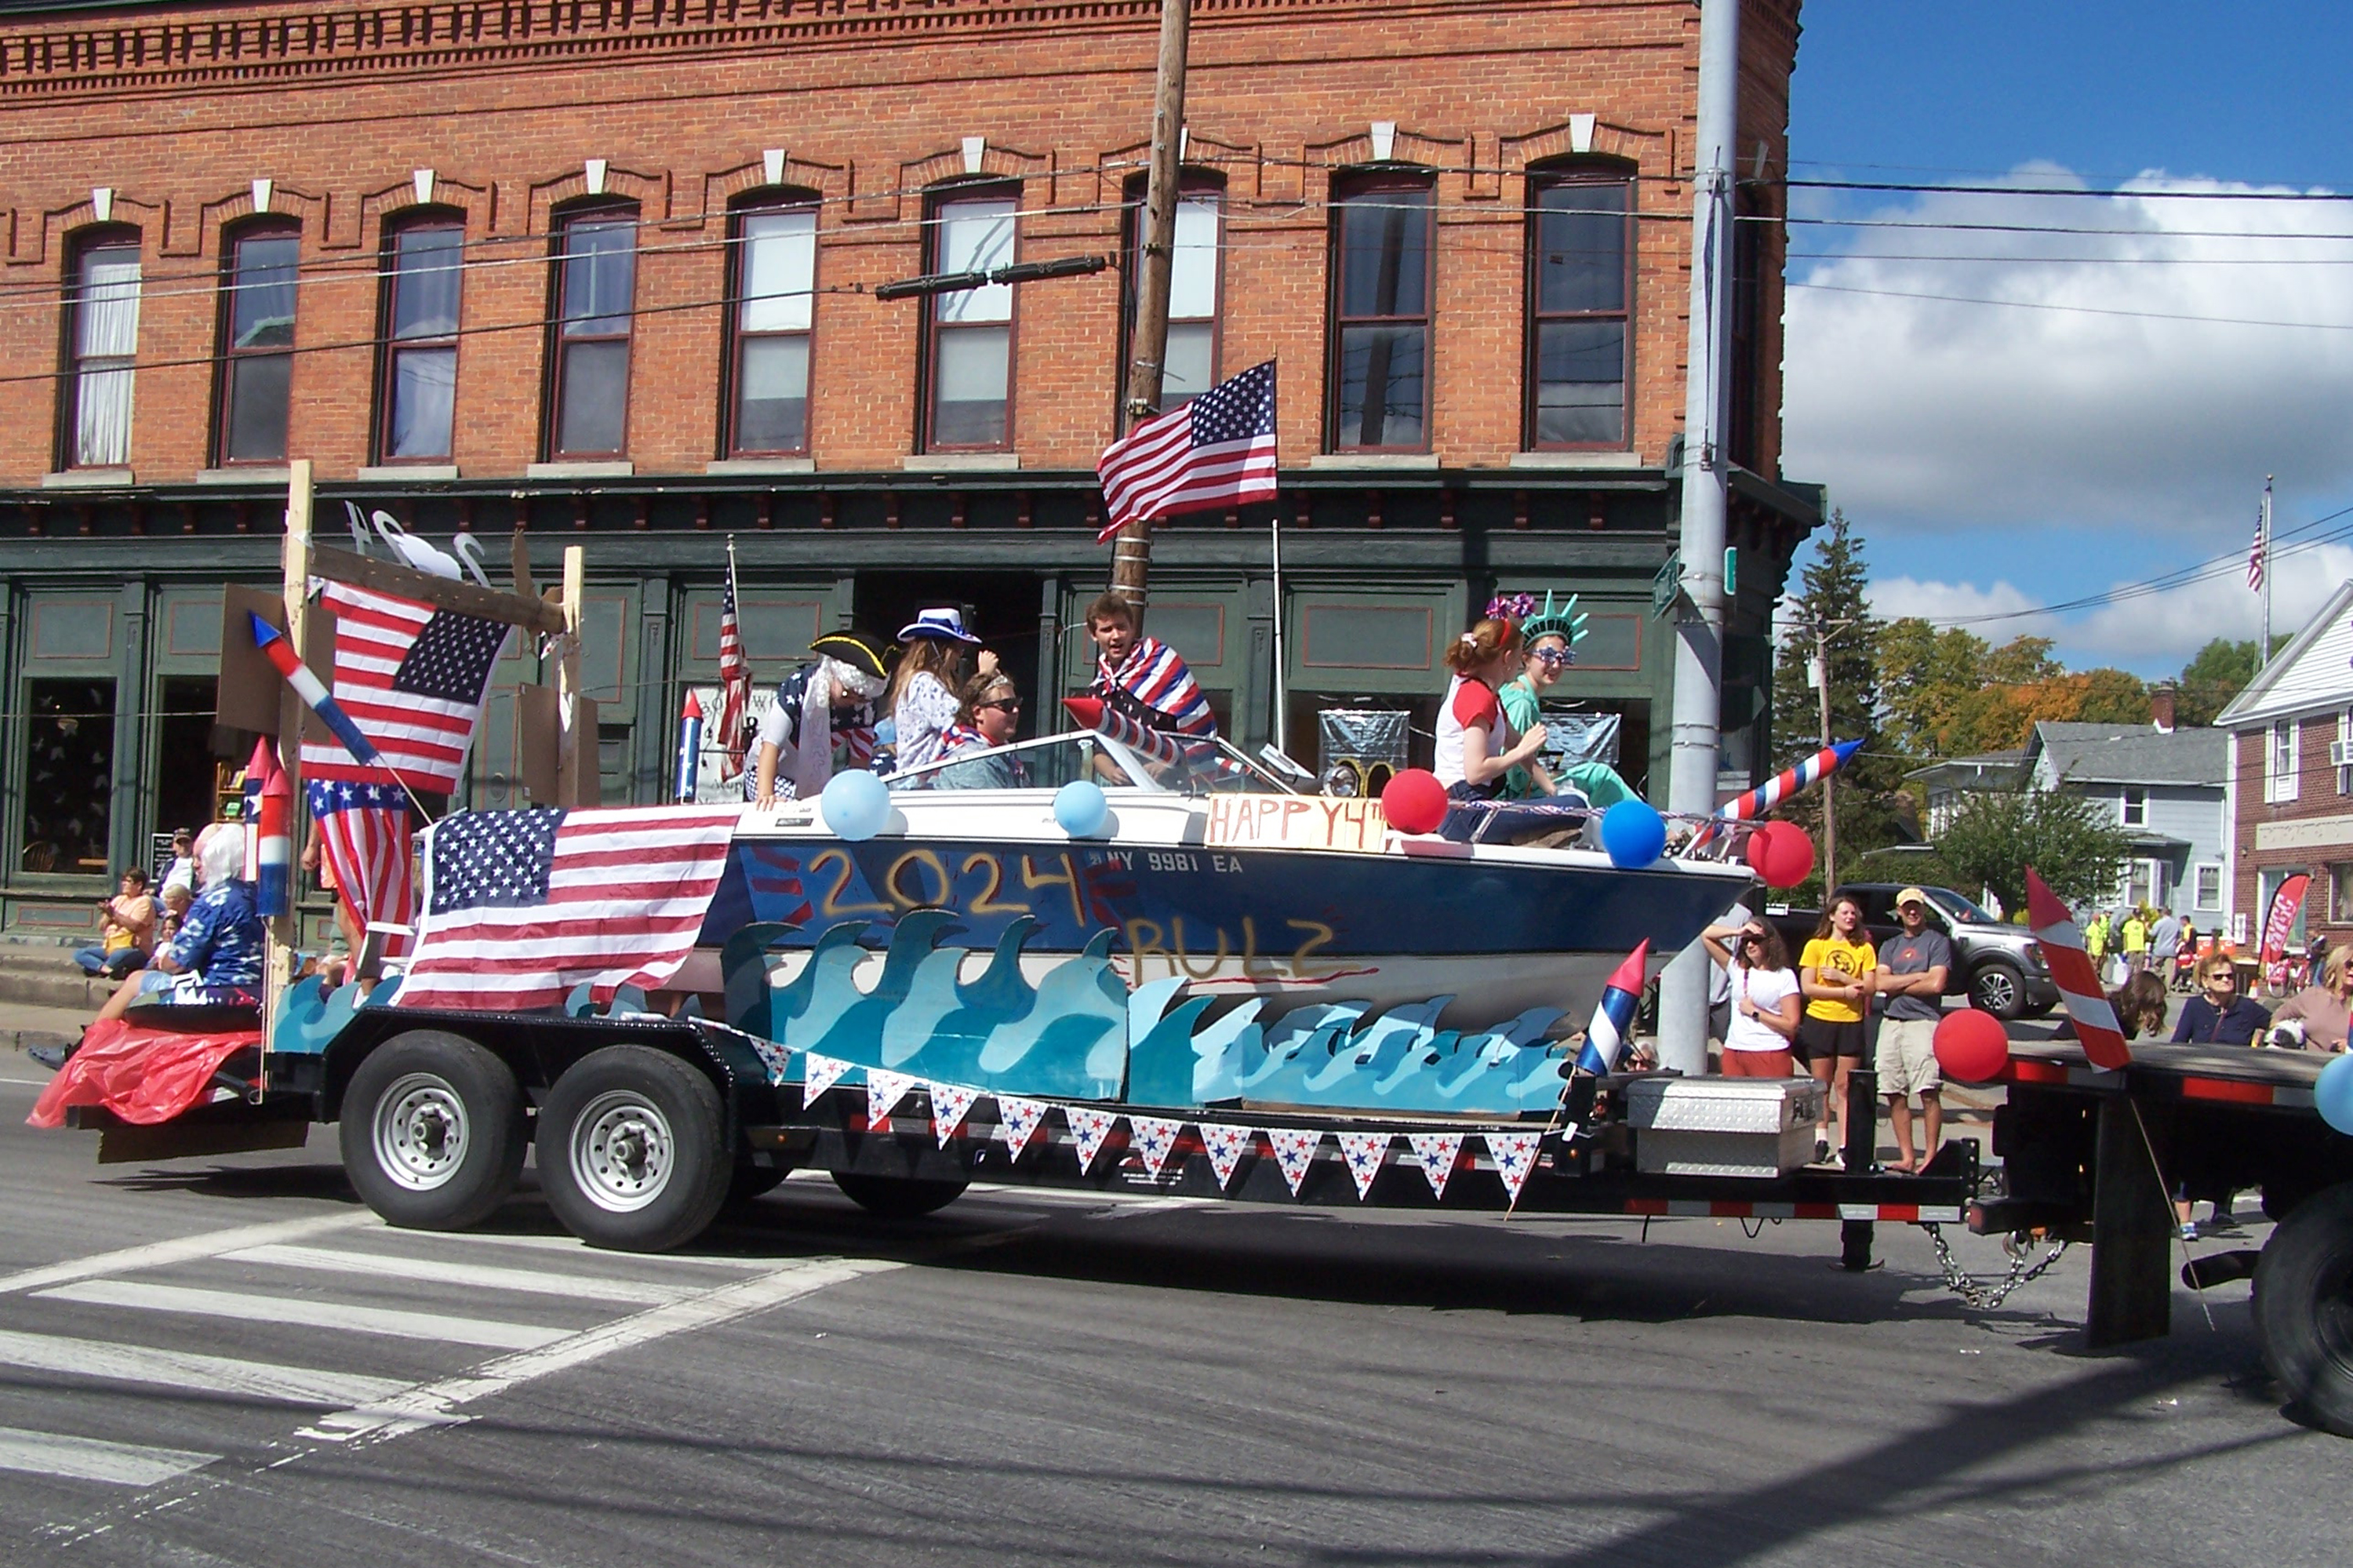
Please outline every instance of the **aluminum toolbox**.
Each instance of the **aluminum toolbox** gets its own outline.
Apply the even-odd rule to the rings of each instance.
[[[1814,1080],[1654,1076],[1635,1080],[1628,1088],[1628,1124],[1634,1129],[1637,1170],[1645,1174],[1774,1178],[1808,1164],[1813,1151],[1816,1125],[1824,1102],[1822,1086]]]

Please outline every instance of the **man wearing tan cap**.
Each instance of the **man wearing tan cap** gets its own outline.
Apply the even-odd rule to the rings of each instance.
[[[1882,945],[1877,964],[1877,994],[1888,999],[1873,1061],[1879,1085],[1889,1104],[1898,1157],[1889,1170],[1915,1172],[1935,1156],[1941,1131],[1941,1079],[1934,1049],[1934,1037],[1953,957],[1947,937],[1927,925],[1927,899],[1921,888],[1906,886],[1897,894],[1896,905],[1903,929]],[[1926,1122],[1920,1154],[1915,1158],[1909,1099],[1917,1093]]]

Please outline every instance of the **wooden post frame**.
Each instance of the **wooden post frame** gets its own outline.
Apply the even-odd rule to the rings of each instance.
[[[580,635],[585,580],[585,549],[575,544],[564,551],[557,680],[558,716],[558,803],[567,808],[584,803],[584,778],[596,779],[597,740],[593,731],[594,705],[586,702],[581,692]],[[585,738],[587,759],[584,767],[584,727],[591,729]]]
[[[298,870],[305,832],[301,755],[305,704],[290,683],[281,691],[276,744],[279,759],[295,800],[290,817],[290,849],[296,861],[287,868],[290,893],[286,912],[270,919],[266,926],[262,1024],[262,1066],[255,1080],[254,1097],[266,1097],[269,1090],[268,1065],[280,1000],[293,978],[301,925],[291,890],[299,885]],[[309,581],[313,568],[311,532],[313,494],[311,464],[308,459],[290,462],[281,565],[281,587],[287,639],[298,652],[307,647]],[[259,821],[245,823],[248,834],[259,832]]]

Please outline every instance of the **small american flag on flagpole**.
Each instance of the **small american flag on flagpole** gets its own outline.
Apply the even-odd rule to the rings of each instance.
[[[395,1004],[413,1008],[541,1008],[557,1005],[584,981],[601,1001],[621,985],[656,986],[674,973],[691,951],[723,870],[740,809],[659,807],[463,812],[427,831],[427,886],[415,955]]]
[[[2247,580],[2250,590],[2261,591],[2266,568],[2267,542],[2263,517],[2259,514],[2247,568]]]
[[[1107,542],[1130,522],[1158,519],[1272,498],[1277,494],[1276,366],[1269,360],[1216,386],[1181,408],[1144,421],[1104,451],[1097,465],[1110,518],[1098,541]]]
[[[719,632],[719,671],[723,693],[717,730],[727,758],[725,778],[733,778],[743,773],[747,748],[745,735],[751,681],[741,636],[733,547],[731,535],[727,574],[723,588]]]

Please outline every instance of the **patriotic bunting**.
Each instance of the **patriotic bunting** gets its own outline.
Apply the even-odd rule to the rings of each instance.
[[[1090,1171],[1102,1148],[1120,1118],[1117,1114],[1092,1107],[1072,1106],[1064,1107],[1066,1123],[1075,1140],[1082,1171]]]
[[[929,1087],[934,1131],[939,1147],[944,1149],[962,1127],[971,1109],[980,1097],[979,1091],[969,1087],[933,1083]]]
[[[1512,1201],[1514,1204],[1533,1168],[1541,1135],[1537,1133],[1502,1133],[1490,1131],[1481,1134]]]
[[[1273,1128],[1266,1133],[1292,1193],[1296,1196],[1323,1139],[1322,1130],[1308,1128]]]
[[[1179,1121],[1161,1118],[1129,1117],[1129,1124],[1133,1145],[1143,1157],[1147,1170],[1156,1179],[1163,1175],[1183,1126]]]
[[[766,1067],[772,1085],[781,1085],[786,1082],[792,1054],[788,1048],[763,1039],[754,1038],[753,1042],[754,1048]]]
[[[918,1080],[912,1075],[870,1067],[866,1072],[868,1093],[868,1119],[870,1126],[883,1122],[909,1093],[916,1086]]]
[[[850,1063],[807,1052],[804,1057],[805,1082],[803,1095],[804,1106],[812,1103],[835,1085],[855,1065]]]
[[[1336,1134],[1343,1155],[1361,1199],[1367,1195],[1372,1183],[1383,1166],[1393,1134],[1386,1132],[1343,1131]]]
[[[1247,1128],[1220,1124],[1198,1124],[1198,1129],[1220,1189],[1229,1185],[1240,1159],[1253,1147],[1254,1134]]]
[[[1042,1125],[1047,1107],[1042,1101],[1009,1097],[997,1097],[999,1131],[1007,1146],[1008,1159],[1018,1160]]]
[[[1460,1132],[1418,1132],[1406,1134],[1410,1148],[1420,1161],[1424,1174],[1436,1196],[1442,1199],[1449,1180],[1460,1159],[1464,1135]]]

